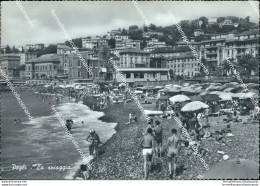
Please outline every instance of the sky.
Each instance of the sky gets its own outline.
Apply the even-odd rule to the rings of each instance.
[[[1,46],[9,45],[10,46],[24,46],[28,44],[44,43],[46,45],[53,43],[66,42],[66,37],[58,25],[54,17],[52,16],[51,11],[55,10],[56,15],[63,24],[65,29],[71,38],[101,35],[102,36],[111,30],[121,28],[127,28],[132,25],[142,26],[145,22],[141,15],[131,1],[105,1],[101,2],[95,1],[86,2],[80,1],[61,1],[57,2],[53,1],[42,1],[20,2],[24,10],[32,22],[34,26],[32,27],[19,7],[16,2],[5,1],[7,2],[1,2]],[[259,12],[255,11],[260,9],[258,1],[252,2],[255,6],[255,8],[247,1],[200,1],[196,2],[186,1],[169,1],[149,2],[145,1],[141,2],[137,1],[138,5],[148,21],[157,26],[167,26],[175,24],[173,20],[169,15],[167,11],[171,10],[178,22],[182,20],[193,20],[203,16],[210,17],[231,16],[235,16],[243,18],[250,15],[250,21],[258,23],[259,19]]]

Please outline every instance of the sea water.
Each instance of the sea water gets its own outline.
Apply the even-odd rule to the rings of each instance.
[[[16,138],[20,140],[20,145],[14,145],[13,147],[17,149],[14,154],[9,153],[7,158],[13,158],[15,163],[20,162],[20,163],[31,164],[36,162],[40,162],[44,159],[45,164],[47,159],[50,163],[50,165],[59,165],[68,166],[72,169],[64,172],[64,179],[72,179],[72,176],[82,163],[84,163],[83,160],[74,146],[70,144],[72,153],[78,153],[79,157],[75,162],[69,165],[66,164],[67,150],[63,150],[71,141],[66,133],[64,128],[58,119],[54,111],[51,115],[47,116],[34,117],[34,122],[30,121],[23,122],[22,125],[26,126],[19,131],[20,135]],[[105,114],[102,112],[93,111],[81,102],[77,103],[71,102],[61,103],[55,107],[56,111],[63,120],[72,119],[73,123],[71,133],[74,139],[78,144],[81,150],[88,160],[91,160],[93,157],[89,155],[88,144],[86,140],[90,130],[95,130],[99,136],[102,143],[103,143],[112,136],[115,132],[116,123],[107,123],[98,119]],[[28,155],[28,158],[16,159],[17,152],[23,154]],[[50,179],[48,177],[42,176],[42,178]],[[11,147],[12,147],[12,144],[7,144]],[[34,149],[30,149],[31,146]],[[10,165],[5,165],[6,166],[12,166]]]

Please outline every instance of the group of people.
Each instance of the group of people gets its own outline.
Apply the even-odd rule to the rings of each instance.
[[[231,132],[230,124],[226,128],[221,131],[216,131],[216,133],[212,133],[208,131],[201,125],[195,119],[195,123],[189,124],[189,120],[185,121],[178,113],[177,116],[181,121],[187,132],[189,133],[190,138],[189,140],[182,130],[178,131],[175,127],[171,131],[171,136],[168,137],[165,143],[165,147],[163,149],[163,128],[159,119],[155,121],[155,126],[153,125],[153,121],[152,117],[148,122],[148,126],[143,134],[143,137],[141,142],[142,152],[144,159],[144,175],[145,179],[148,179],[149,172],[152,170],[152,165],[155,157],[161,158],[163,154],[167,157],[168,163],[168,169],[169,177],[171,178],[176,176],[176,165],[178,157],[182,156],[189,159],[185,162],[188,162],[190,158],[195,152],[192,146],[196,147],[198,153],[203,157],[206,155],[211,153],[207,148],[203,147],[203,143],[202,139],[213,137],[214,140],[214,136],[217,142],[222,143],[226,143],[224,134],[229,132],[230,134]]]

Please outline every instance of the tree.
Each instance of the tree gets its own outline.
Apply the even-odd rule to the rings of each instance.
[[[128,34],[126,29],[123,28],[121,34],[122,35],[127,35]]]
[[[57,45],[50,44],[50,45],[45,48],[45,54],[48,54],[57,53]]]
[[[19,51],[16,47],[15,49],[15,46],[13,46],[12,51],[12,53],[19,53]]]
[[[108,40],[108,44],[111,48],[115,48],[116,44],[116,43],[115,39],[112,38]]]
[[[148,32],[148,27],[146,26],[143,27],[144,32]]]
[[[147,43],[145,39],[141,42],[140,49],[141,47],[141,50],[145,48],[147,45]]]
[[[151,23],[150,28],[151,30],[156,31],[156,27],[157,29],[156,25],[152,24]]]
[[[219,23],[225,20],[225,17],[218,17],[217,19],[217,23]]]
[[[173,80],[175,79],[175,75],[172,69],[170,69],[169,72],[170,79]]]
[[[246,22],[250,22],[250,16],[247,16],[245,19]]]
[[[10,47],[8,46],[10,45],[7,45],[5,53],[8,54],[8,53],[12,53],[12,51]]]
[[[252,70],[255,74],[259,73],[259,63],[258,58],[256,58],[251,55],[247,54],[248,55],[244,55],[238,58],[237,63],[237,68],[240,73],[241,74],[242,74],[248,77],[251,76]]]
[[[72,39],[72,41],[77,48],[82,48],[82,39],[80,38],[74,38],[76,39]],[[67,41],[69,40],[65,41],[66,46],[73,47],[69,41]]]

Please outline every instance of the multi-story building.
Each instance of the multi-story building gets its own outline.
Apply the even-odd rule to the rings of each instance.
[[[27,79],[49,79],[54,78],[60,74],[63,74],[63,69],[60,68],[60,57],[56,54],[45,54],[35,59],[31,59],[31,60],[25,62],[25,74]]]
[[[115,39],[115,41],[120,41],[129,40],[129,36],[125,36],[124,34],[124,36],[118,35],[107,35],[106,39],[108,40],[111,39]]]
[[[207,62],[211,64],[210,66],[214,68],[211,70],[215,71],[216,67],[220,65],[223,57],[223,49],[222,49],[225,45],[225,36],[219,35],[215,35],[211,37],[214,39],[209,40],[201,41],[200,46],[200,54],[201,58],[206,60]]]
[[[157,66],[153,66],[157,62],[153,63],[152,67],[151,69],[150,60],[150,53],[145,51],[139,50],[134,48],[130,48],[128,49],[123,50],[125,51],[120,52],[120,61],[118,64],[118,69],[121,73],[122,72],[124,78],[126,78],[122,80],[119,74],[115,74],[114,79],[118,82],[124,82],[125,79],[126,81],[127,82],[137,82],[158,81],[164,81],[168,80],[168,70],[167,68],[163,68],[157,64]]]
[[[175,51],[173,47],[158,47],[160,48],[156,48],[152,51],[151,52],[151,57],[164,57],[168,58],[166,57],[171,57],[175,55]]]
[[[71,53],[71,52],[73,49],[65,44],[66,43],[61,43],[57,44],[57,54],[60,55],[67,53]]]
[[[12,79],[19,78],[20,75],[19,74],[20,63],[21,57],[17,54],[2,54],[1,57],[1,69],[5,72],[8,77],[8,78]]]
[[[39,50],[44,49],[44,44],[40,43],[38,44],[27,44],[25,48],[26,51],[30,49],[33,50]]]
[[[122,40],[116,41],[116,48],[135,48],[140,49],[141,41],[139,40],[133,40],[129,39],[127,40]]]
[[[196,29],[194,32],[194,36],[196,37],[204,34],[204,31],[201,29]]]
[[[163,33],[161,32],[152,31],[148,31],[148,32],[143,33],[143,37],[149,37],[157,35],[158,36],[163,36]]]
[[[162,57],[166,58],[171,57],[178,56],[191,50],[187,45],[185,46],[175,46],[174,48],[172,47],[167,47],[157,48],[151,52],[151,57]]]
[[[108,44],[107,39],[99,37],[91,38],[92,37],[88,37],[86,38],[82,38],[82,48],[98,49],[96,48],[103,46],[105,47],[109,45]]]
[[[113,36],[118,35],[122,32],[118,30],[112,30],[109,32],[107,32],[107,36]]]
[[[25,65],[26,58],[26,54],[23,52],[19,53],[19,55],[21,60],[20,61],[20,65]]]
[[[178,56],[170,57],[166,59],[167,61],[167,67],[170,69],[172,69],[175,75],[182,75],[188,77],[192,77],[199,73],[200,65],[196,58],[192,52],[186,52],[184,53],[183,53]]]
[[[64,73],[68,74],[68,78],[69,80],[80,79],[87,79],[91,78],[90,74],[87,69],[83,64],[83,63],[80,59],[76,53],[71,53],[66,56],[64,64]],[[89,56],[91,52],[87,51],[82,51],[84,52],[80,52],[81,57],[85,60],[84,61],[89,67],[90,69],[90,58]]]
[[[25,61],[29,61],[30,60],[38,58],[37,57],[37,53],[33,51],[29,52],[28,50],[26,53],[25,51]]]
[[[225,47],[223,47],[223,56],[222,60],[231,59],[237,59],[238,56],[249,54],[255,57],[257,57],[259,48],[259,31],[257,30],[250,30],[252,31],[248,31],[241,33],[233,35],[233,37],[227,37],[226,41],[225,42]]]
[[[219,26],[219,28],[227,27],[231,27],[234,26],[232,20],[227,19],[218,24]]]
[[[208,26],[217,25],[217,18],[215,17],[212,17],[208,18]]]
[[[104,82],[113,81],[114,73],[113,75],[114,69],[113,63],[110,60],[111,56],[113,58],[113,62],[118,65],[119,61],[119,57],[116,56],[112,54],[110,54],[110,51],[108,47],[101,47],[97,52],[98,54],[96,59],[93,59],[96,61],[91,64],[92,65],[93,73],[93,81],[96,82]]]
[[[148,51],[148,52],[152,51],[156,48],[162,47],[166,47],[166,43],[164,42],[159,42],[158,39],[152,38],[152,40],[150,41],[148,41],[147,45],[144,49],[144,51]]]

